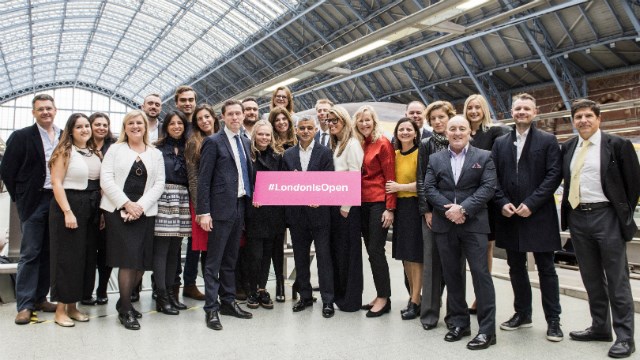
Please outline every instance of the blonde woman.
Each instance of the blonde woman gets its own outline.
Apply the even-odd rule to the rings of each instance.
[[[395,181],[395,156],[393,145],[382,133],[382,129],[375,111],[372,107],[365,105],[358,109],[354,116],[355,120],[354,135],[363,146],[364,154],[362,169],[361,192],[361,230],[368,255],[376,291],[376,297],[369,303],[362,305],[361,310],[368,310],[367,316],[372,317],[383,315],[391,294],[389,268],[385,253],[385,247],[388,230],[394,219],[394,214],[396,207],[396,193],[386,193],[385,186],[389,181]]]
[[[351,312],[360,310],[362,302],[363,282],[361,246],[360,240],[361,234],[361,224],[360,206],[348,206],[333,207],[331,214],[331,248],[334,271],[335,304],[343,311]],[[330,147],[333,152],[334,166],[335,171],[361,171],[364,155],[362,147],[354,133],[352,120],[348,112],[342,107],[337,105],[330,109],[327,117],[330,133]],[[390,300],[383,311],[388,312],[390,308]]]

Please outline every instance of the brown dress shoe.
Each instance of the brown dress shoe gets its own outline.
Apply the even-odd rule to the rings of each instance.
[[[183,297],[186,297],[201,301],[205,300],[205,294],[201,293],[197,286],[194,284],[190,285],[185,285],[183,289]]]
[[[56,311],[57,304],[49,302],[45,299],[44,301],[35,305],[35,310],[38,311],[48,312],[52,313]]]
[[[30,309],[24,309],[19,312],[18,313],[15,319],[15,323],[19,325],[29,324],[31,320],[32,312]]]

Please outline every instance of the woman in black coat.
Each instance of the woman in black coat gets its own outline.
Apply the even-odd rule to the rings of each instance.
[[[247,245],[247,251],[249,255],[250,263],[249,279],[250,293],[247,299],[247,307],[254,309],[260,306],[271,310],[274,306],[269,293],[265,289],[268,278],[272,252],[275,245],[282,247],[281,241],[284,237],[285,229],[285,221],[284,206],[262,206],[254,202],[253,206],[248,208],[246,221]],[[254,125],[251,143],[251,157],[254,171],[280,171],[282,162],[282,153],[276,150],[272,126],[268,121],[260,120]]]

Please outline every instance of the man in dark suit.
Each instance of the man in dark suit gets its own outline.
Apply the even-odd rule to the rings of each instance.
[[[615,358],[629,357],[635,350],[634,337],[634,307],[629,278],[629,271],[626,252],[626,242],[632,239],[637,230],[633,217],[640,193],[640,168],[637,155],[630,141],[601,131],[600,126],[601,121],[599,105],[592,101],[584,99],[574,101],[571,109],[573,124],[579,135],[567,141],[563,146],[563,163],[564,189],[561,216],[562,230],[569,228],[582,279],[588,295],[592,324],[587,330],[570,332],[571,339],[581,341],[612,341],[611,325],[616,335],[616,341],[607,354]]]
[[[316,133],[314,137],[315,142],[328,147],[329,143],[330,136],[328,123],[326,121],[329,111],[334,104],[330,100],[326,99],[318,99],[315,106],[318,121],[320,127]]]
[[[470,335],[470,317],[465,299],[464,276],[464,269],[460,267],[460,259],[464,255],[469,263],[478,305],[477,310],[479,333],[466,347],[472,350],[485,349],[496,343],[495,330],[495,291],[486,260],[487,254],[489,226],[488,220],[487,203],[494,195],[496,183],[496,175],[490,152],[475,148],[469,145],[470,131],[470,123],[463,116],[454,116],[447,123],[448,150],[434,153],[430,156],[425,179],[426,195],[428,200],[433,206],[432,228],[443,267],[443,276],[447,285],[448,303],[450,312],[449,323],[452,327],[445,337],[445,341],[453,342]]]
[[[22,235],[20,254],[16,279],[16,300],[18,313],[15,319],[15,324],[29,324],[33,311],[55,312],[56,306],[46,300],[50,285],[49,232],[49,205],[53,196],[50,172],[47,164],[58,142],[61,130],[54,123],[56,109],[53,98],[45,94],[35,96],[32,102],[32,112],[37,124],[13,132],[7,141],[4,157],[0,167],[0,174],[12,200],[16,202],[18,212],[21,223]]]
[[[496,236],[497,246],[506,249],[511,284],[513,289],[515,314],[507,321],[500,325],[501,330],[513,330],[532,326],[532,296],[527,267],[527,252],[533,252],[538,271],[543,309],[548,326],[546,336],[548,340],[557,342],[563,340],[563,334],[560,328],[560,316],[559,285],[554,263],[554,251],[562,249],[554,193],[562,179],[560,147],[555,136],[546,132],[537,130],[533,121],[537,115],[535,98],[528,94],[519,94],[514,99],[511,112],[515,123],[515,129],[496,140],[493,147],[492,155],[496,170],[498,181],[495,198],[496,206],[501,210],[501,214],[496,214]]]
[[[206,261],[204,278],[205,282],[205,302],[206,322],[208,327],[215,330],[223,329],[218,314],[234,316],[240,318],[251,318],[252,314],[241,309],[235,301],[235,271],[240,243],[240,237],[244,224],[245,209],[251,198],[251,180],[250,141],[239,133],[244,118],[242,104],[235,100],[227,100],[221,110],[225,126],[223,130],[205,139],[202,146],[198,184],[198,192],[197,211],[199,224],[205,231],[209,231],[208,246],[208,255]]]
[[[334,316],[334,296],[333,269],[330,246],[330,215],[328,206],[310,205],[312,206],[290,206],[285,208],[286,219],[290,229],[296,269],[296,282],[300,295],[300,300],[291,308],[295,313],[313,305],[312,287],[310,283],[310,245],[314,242],[318,268],[319,286],[323,305],[322,314],[326,319]],[[299,141],[297,145],[285,151],[283,159],[283,169],[290,171],[334,171],[333,156],[331,150],[315,141],[316,124],[313,118],[303,117],[297,121],[296,128]]]
[[[419,139],[424,139],[432,136],[432,132],[425,128],[424,129],[424,125],[426,120],[426,107],[422,102],[418,101],[412,101],[406,106],[405,116],[411,119],[415,122],[418,127],[420,132]]]

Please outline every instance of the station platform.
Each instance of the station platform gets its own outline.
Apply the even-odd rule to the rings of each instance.
[[[588,343],[572,341],[568,335],[570,331],[583,329],[591,325],[587,302],[583,299],[566,295],[575,293],[564,291],[561,295],[562,314],[561,323],[566,338],[562,342],[554,343],[545,340],[546,326],[541,306],[539,289],[533,288],[533,327],[514,331],[497,330],[497,345],[481,351],[467,351],[465,344],[472,338],[464,338],[461,342],[447,343],[443,339],[447,331],[441,320],[436,330],[424,331],[418,319],[403,322],[399,312],[407,302],[408,296],[403,284],[402,264],[388,256],[392,282],[392,312],[379,318],[366,318],[364,311],[346,313],[338,310],[332,319],[324,319],[321,315],[321,303],[299,313],[292,313],[291,280],[287,281],[287,299],[285,303],[276,303],[273,310],[253,309],[253,319],[243,320],[221,315],[224,331],[213,331],[206,327],[202,301],[183,299],[190,308],[176,317],[157,313],[149,290],[141,292],[141,301],[134,306],[144,314],[139,331],[126,331],[118,321],[114,305],[118,297],[117,293],[109,293],[110,303],[104,306],[79,306],[92,317],[89,323],[78,323],[72,328],[63,328],[54,324],[52,313],[38,313],[38,323],[20,326],[13,324],[16,313],[15,303],[0,305],[0,360],[23,359],[194,359],[198,358],[229,359],[460,359],[538,359],[542,357],[557,359],[604,359],[611,344],[600,342]],[[512,305],[513,297],[505,260],[496,259],[494,267],[494,280],[497,304],[496,324],[508,320],[513,313]],[[363,303],[376,296],[366,255],[363,251],[365,285]],[[581,283],[578,272],[559,268],[561,283],[570,278],[577,289]],[[631,280],[637,300],[640,285],[638,280]],[[468,302],[473,300],[471,282],[468,277]],[[275,292],[275,281],[270,280],[267,287],[273,296]],[[312,265],[312,283],[317,284],[315,261]],[[472,315],[472,334],[476,333],[478,328],[476,318]],[[537,282],[537,275],[532,271],[530,279]],[[635,314],[636,324],[640,323],[640,315]],[[150,284],[146,273],[145,285]]]

